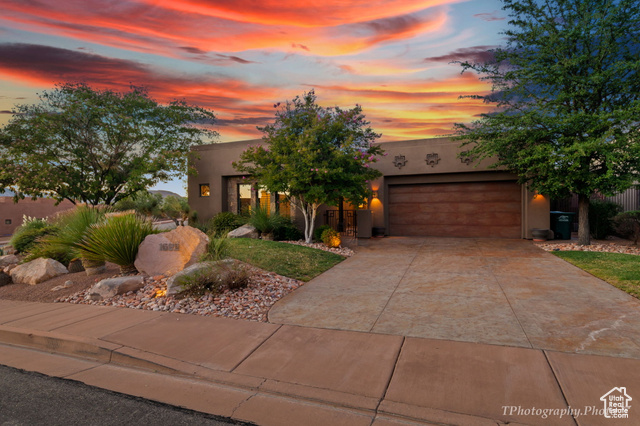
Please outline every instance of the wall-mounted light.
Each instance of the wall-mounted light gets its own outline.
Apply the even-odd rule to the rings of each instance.
[[[378,192],[379,191],[376,190],[372,191],[372,199],[378,199]]]

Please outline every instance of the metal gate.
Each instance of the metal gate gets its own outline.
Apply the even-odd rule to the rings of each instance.
[[[342,210],[342,217],[340,217],[340,210],[327,210],[324,214],[324,224],[331,226],[331,228],[343,235],[355,238],[357,235],[357,219],[356,210]]]

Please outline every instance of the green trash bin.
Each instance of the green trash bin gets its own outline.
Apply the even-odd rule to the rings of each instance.
[[[555,239],[571,240],[572,225],[576,214],[572,212],[550,211],[551,219],[551,228],[555,235]]]

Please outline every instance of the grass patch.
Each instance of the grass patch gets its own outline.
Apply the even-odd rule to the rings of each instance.
[[[321,250],[279,242],[240,238],[228,240],[230,257],[234,258],[274,273],[306,282],[310,280],[344,260],[342,256]]]
[[[551,252],[557,256],[626,292],[635,297],[640,298],[640,256],[627,254],[599,252],[565,251]]]

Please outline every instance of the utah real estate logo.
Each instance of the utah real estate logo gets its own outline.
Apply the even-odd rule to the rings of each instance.
[[[621,419],[628,418],[630,407],[629,403],[632,399],[626,392],[626,387],[615,387],[600,398],[600,399],[604,404],[604,416],[607,418],[614,418]]]

